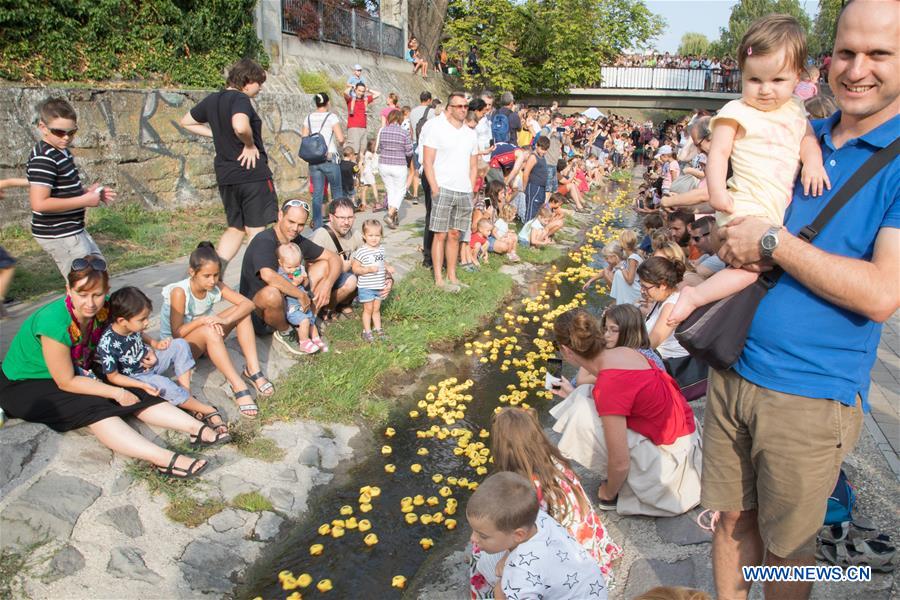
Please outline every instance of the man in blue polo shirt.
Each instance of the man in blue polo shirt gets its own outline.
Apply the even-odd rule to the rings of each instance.
[[[743,355],[732,371],[711,373],[709,397],[705,415],[702,504],[720,514],[713,541],[713,566],[718,598],[747,598],[751,584],[742,578],[742,565],[814,565],[815,536],[822,526],[827,498],[836,481],[841,461],[857,442],[882,325],[900,305],[900,159],[895,158],[851,199],[811,244],[795,236],[802,227],[810,224],[836,191],[877,151],[889,145],[900,133],[900,12],[897,1],[855,0],[847,4],[839,18],[829,83],[841,112],[814,125],[832,188],[824,197],[806,197],[798,184],[781,229],[751,218],[733,220],[725,229],[721,257],[734,267],[763,268],[774,260],[786,273],[762,301],[753,321]],[[766,582],[766,598],[808,598],[812,584],[802,582]]]

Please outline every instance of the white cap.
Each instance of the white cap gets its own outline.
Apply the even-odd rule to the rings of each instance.
[[[358,64],[356,64],[353,66],[353,70],[363,70],[363,69],[362,65]]]
[[[654,158],[658,158],[664,155],[670,155],[674,152],[670,145],[664,145],[659,148]]]

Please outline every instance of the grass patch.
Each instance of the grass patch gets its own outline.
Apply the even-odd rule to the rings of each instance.
[[[336,79],[331,79],[326,73],[319,71],[298,71],[298,82],[303,91],[310,94],[322,93],[332,91],[342,92],[345,87],[341,81]]]
[[[87,212],[87,228],[102,250],[109,264],[112,275],[174,259],[189,254],[201,239],[217,240],[226,226],[221,207],[217,205],[208,205],[161,210],[150,210],[136,202],[106,207],[93,208]],[[52,259],[34,240],[29,229],[21,226],[13,226],[2,229],[3,246],[19,261],[8,295],[23,301],[51,292],[62,292],[63,281]]]
[[[607,174],[608,179],[614,182],[623,183],[630,182],[632,178],[632,174],[630,170],[621,168],[619,169],[614,169]]]
[[[548,264],[553,262],[562,257],[565,251],[555,246],[550,246],[539,248],[528,246],[521,246],[517,249],[517,253],[523,261],[534,264]]]
[[[227,505],[221,501],[209,499],[201,500],[191,497],[179,497],[172,500],[165,510],[165,514],[173,521],[180,523],[191,528],[199,526],[205,522],[211,517],[225,509]]]
[[[248,457],[271,463],[277,462],[284,458],[285,453],[272,439],[259,435],[248,435],[235,438],[235,444],[240,452]]]
[[[190,492],[195,489],[200,481],[199,479],[179,479],[162,475],[155,466],[145,461],[131,461],[126,466],[125,470],[135,480],[144,482],[152,494],[162,493],[172,500],[187,498]]]
[[[235,508],[250,512],[257,512],[272,511],[273,507],[270,501],[264,496],[258,492],[254,491],[236,495],[230,503]]]
[[[0,549],[0,598],[26,598],[23,587],[24,580],[32,576],[36,566],[45,560],[36,558],[36,551],[49,541],[45,539],[18,549],[6,548]]]
[[[511,277],[499,272],[502,261],[492,261],[475,274],[461,273],[460,280],[472,286],[458,294],[449,294],[435,291],[430,270],[418,267],[400,281],[382,311],[385,329],[390,336],[389,343],[364,344],[360,342],[361,325],[358,319],[340,321],[328,327],[328,334],[332,352],[302,361],[284,377],[274,397],[261,408],[266,419],[310,418],[323,421],[351,422],[360,418],[379,423],[386,418],[392,403],[373,394],[381,382],[404,371],[421,367],[426,363],[429,347],[433,342],[459,339],[474,331],[483,317],[494,313],[512,289],[514,283]],[[426,294],[429,302],[421,301]]]

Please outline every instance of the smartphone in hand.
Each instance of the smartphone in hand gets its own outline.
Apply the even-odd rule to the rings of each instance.
[[[547,372],[545,378],[545,389],[553,391],[560,389],[562,380],[562,359],[558,358],[549,358],[547,366]]]

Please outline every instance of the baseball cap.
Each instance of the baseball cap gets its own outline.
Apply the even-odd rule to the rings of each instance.
[[[363,70],[363,69],[362,65],[358,64],[356,64],[353,66],[353,70]]]
[[[654,158],[658,158],[664,155],[671,155],[673,152],[671,145],[664,145],[659,148]]]

